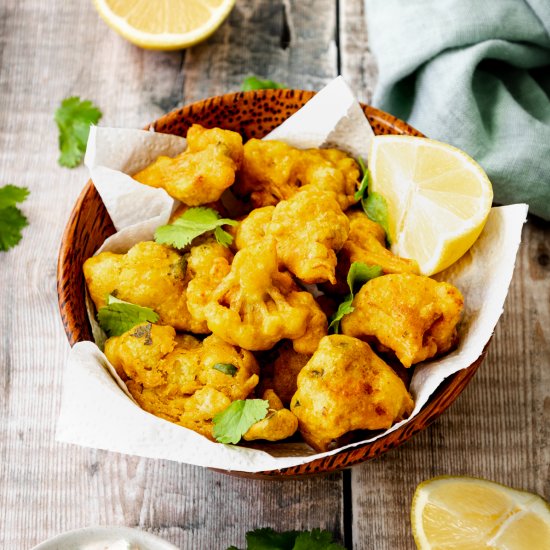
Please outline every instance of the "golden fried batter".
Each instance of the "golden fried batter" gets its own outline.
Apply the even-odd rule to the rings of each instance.
[[[171,325],[178,330],[200,333],[209,333],[205,322],[196,322],[189,313],[186,302],[186,293],[185,269],[182,256],[169,247],[146,240],[135,245],[125,254],[116,254],[109,252],[103,252],[85,261],[83,269],[90,296],[97,308],[104,306],[108,295],[113,293],[120,299],[138,305],[151,308],[159,315],[161,324]]]
[[[321,333],[326,334],[327,322],[311,294],[298,290],[290,275],[278,270],[275,243],[273,239],[266,238],[263,242],[242,249],[235,256],[229,273],[213,290],[209,290],[209,299],[205,305],[197,307],[196,315],[203,315],[207,320],[209,329],[226,341],[250,350],[263,350],[271,348],[275,343],[284,338],[295,340],[295,349],[315,348]]]
[[[192,337],[176,338],[172,327],[144,323],[128,331],[119,337],[110,338],[105,345],[105,354],[118,372],[123,374],[129,391],[141,407],[150,413],[198,432],[212,440],[212,419],[215,414],[224,410],[235,400],[247,398],[258,382],[258,366],[252,354],[229,344],[214,335],[207,337],[202,343]],[[232,374],[228,374],[215,368],[218,364],[231,365],[237,370]]]
[[[403,382],[386,363],[379,358],[365,342],[343,335],[331,335],[322,339],[316,352],[298,375],[298,389],[291,402],[291,410],[298,418],[300,431],[304,438],[312,447],[321,452],[327,450],[332,441],[353,430],[376,430],[389,428],[394,423],[408,416],[412,411],[414,403]]]
[[[291,341],[284,341],[273,352],[269,352],[269,357],[262,361],[262,373],[261,384],[262,388],[271,389],[278,395],[284,405],[289,405],[292,398],[297,389],[297,378],[300,371],[309,360],[311,355],[298,353],[294,350]]]
[[[258,440],[279,441],[292,436],[298,430],[298,419],[291,411],[283,407],[282,402],[273,390],[266,390],[261,397],[269,402],[268,416],[252,425],[247,432],[243,435],[243,439],[247,441]]]
[[[251,139],[244,146],[243,165],[233,189],[237,196],[249,198],[254,207],[276,205],[279,201],[288,199],[297,192],[300,187],[311,185],[320,190],[336,192],[338,201],[343,211],[355,203],[354,194],[358,185],[360,173],[357,163],[344,152],[333,149],[312,149],[302,151],[279,141]]]
[[[271,223],[267,226],[267,233],[275,238],[277,243],[277,255],[280,263],[305,283],[318,283],[329,281],[336,284],[335,270],[337,261],[336,254],[348,237],[349,222],[347,217],[342,211],[333,192],[320,191],[312,186],[306,186],[288,200],[279,202],[273,211]]]
[[[342,333],[374,343],[381,351],[392,350],[405,367],[444,353],[450,350],[456,342],[457,334],[456,328],[463,308],[463,297],[457,288],[447,283],[439,282],[424,276],[403,273],[386,275],[368,281],[355,297],[352,304],[355,309],[351,314],[344,316],[341,325]]]
[[[417,261],[398,257],[385,247],[385,231],[379,224],[369,219],[367,215],[360,211],[347,212],[350,223],[349,235],[338,256],[339,261],[348,265],[343,276],[345,280],[350,264],[357,261],[370,265],[377,265],[381,267],[384,273],[410,273],[419,274]]]
[[[188,205],[195,206],[217,201],[225,190],[232,185],[235,179],[235,173],[241,165],[243,155],[242,138],[238,133],[218,128],[206,129],[194,123],[188,131],[187,136],[187,149],[173,158],[161,156],[153,163],[132,177],[139,182],[150,186],[164,188],[168,194]]]
[[[235,227],[234,244],[235,248],[239,250],[248,246],[261,242],[267,234],[269,224],[270,224],[275,208],[274,206],[268,206],[255,209],[249,214]]]

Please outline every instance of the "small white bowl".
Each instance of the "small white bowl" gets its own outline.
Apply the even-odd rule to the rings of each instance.
[[[179,550],[178,548],[165,540],[146,532],[126,527],[88,527],[70,531],[59,535],[45,541],[34,547],[32,550],[106,550],[111,549],[109,545],[120,544],[120,548],[126,550],[126,547],[141,550]],[[119,546],[114,546],[113,550],[118,550]]]

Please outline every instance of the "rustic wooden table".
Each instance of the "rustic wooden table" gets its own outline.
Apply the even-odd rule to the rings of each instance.
[[[24,550],[62,531],[90,525],[130,525],[155,533],[186,549],[224,549],[231,544],[243,546],[245,531],[266,525],[279,529],[329,528],[349,549],[414,549],[408,513],[414,488],[423,479],[444,474],[480,476],[550,496],[550,226],[534,219],[527,223],[510,293],[485,362],[463,395],[433,426],[381,459],[326,477],[284,482],[238,479],[191,466],[58,444],[53,439],[68,346],[57,311],[56,258],[64,223],[87,177],[85,169],[66,170],[57,166],[57,133],[52,114],[63,98],[76,94],[91,99],[102,108],[104,126],[140,127],[173,108],[201,98],[239,89],[244,76],[256,73],[303,89],[317,89],[341,72],[362,100],[370,100],[377,70],[368,50],[363,0],[238,0],[229,20],[207,42],[184,52],[142,52],[114,34],[97,16],[89,1],[35,0],[1,0],[0,11],[0,185],[11,183],[30,187],[32,193],[23,208],[31,222],[19,247],[0,256],[0,548]]]

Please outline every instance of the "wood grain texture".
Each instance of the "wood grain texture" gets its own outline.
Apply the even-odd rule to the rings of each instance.
[[[57,135],[52,113],[63,98],[76,93],[93,100],[103,109],[105,125],[140,127],[171,109],[208,96],[238,89],[243,77],[251,73],[271,77],[295,87],[318,89],[341,70],[362,99],[368,99],[376,70],[366,48],[361,0],[317,1],[238,0],[232,16],[209,41],[185,52],[145,52],[127,44],[98,19],[89,2],[63,2],[59,0],[3,0],[0,6],[0,182],[30,186],[32,194],[22,208],[31,221],[20,247],[0,257],[0,549],[27,549],[47,537],[78,526],[115,524],[137,526],[167,538],[183,549],[223,549],[232,544],[244,546],[244,532],[257,526],[272,526],[279,529],[325,527],[340,535],[346,530],[348,548],[413,549],[408,518],[409,501],[417,482],[439,473],[465,473],[483,476],[537,492],[549,498],[550,384],[550,226],[531,220],[525,228],[520,258],[507,304],[486,361],[464,394],[431,428],[396,450],[351,471],[352,485],[343,490],[349,474],[287,482],[242,480],[166,461],[155,461],[54,443],[54,428],[59,406],[62,371],[68,348],[56,307],[55,264],[63,227],[87,177],[85,169],[67,170],[57,167]]]

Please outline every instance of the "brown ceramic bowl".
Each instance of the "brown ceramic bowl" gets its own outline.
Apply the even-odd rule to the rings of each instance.
[[[195,122],[210,128],[216,126],[240,132],[244,140],[262,137],[281,123],[313,97],[314,92],[291,90],[260,90],[262,91],[234,93],[207,99],[170,112],[153,123],[154,130],[158,132],[185,136],[189,127]],[[72,212],[64,233],[58,260],[58,296],[61,315],[67,337],[71,345],[81,341],[93,339],[84,304],[84,280],[82,272],[83,264],[115,230],[107,211],[90,180],[82,192]],[[426,427],[445,411],[464,389],[484,358],[485,352],[474,364],[448,378],[432,396],[421,412],[408,423],[395,431],[373,442],[298,466],[279,470],[242,475],[256,478],[293,477],[332,472],[374,458],[399,445]],[[420,132],[392,116],[367,105],[361,105],[376,134],[401,134],[421,136]]]

